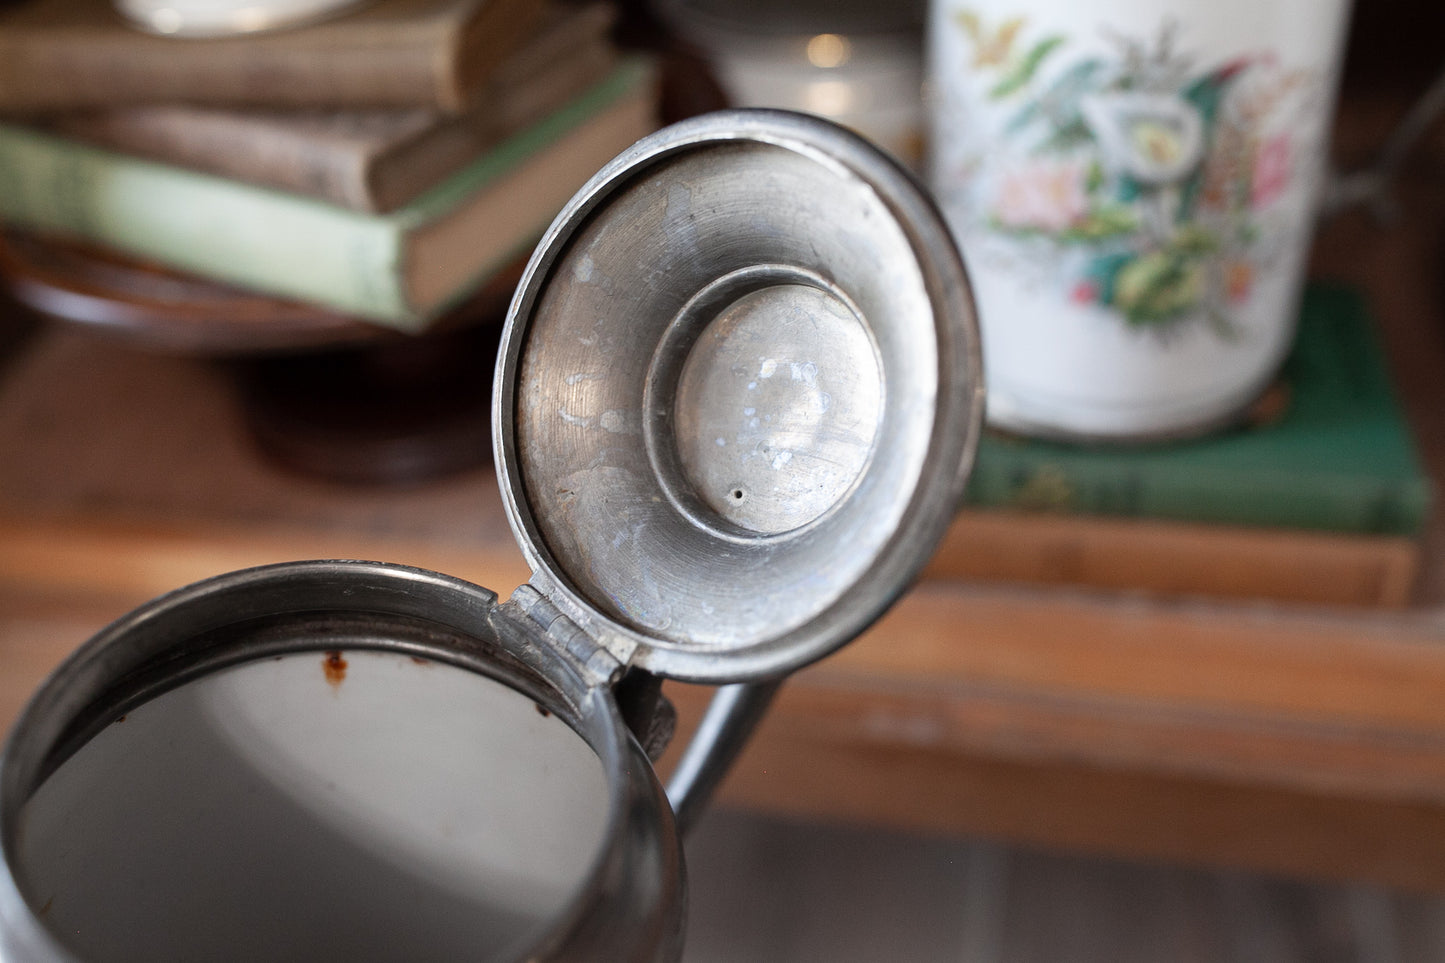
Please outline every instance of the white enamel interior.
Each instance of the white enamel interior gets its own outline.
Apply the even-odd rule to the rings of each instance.
[[[25,894],[47,926],[86,960],[403,960],[508,958],[566,907],[603,844],[608,793],[600,760],[580,736],[526,696],[474,672],[396,654],[354,650],[340,655],[345,665],[314,651],[246,663],[177,688],[133,710],[89,741],[41,786],[23,812],[19,870]]]

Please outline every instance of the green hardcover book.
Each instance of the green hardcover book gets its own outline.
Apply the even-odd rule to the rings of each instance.
[[[986,434],[966,498],[971,505],[1059,510],[1084,514],[1389,535],[1417,535],[1430,509],[1431,493],[1363,299],[1351,289],[1313,284],[1304,295],[1296,344],[1281,373],[1280,386],[1289,403],[1281,416],[1194,441],[1137,448],[1092,448]]]
[[[310,303],[413,331],[498,272],[535,241],[571,196],[599,167],[656,126],[652,67],[646,61],[629,61],[575,100],[503,142],[410,203],[386,214],[368,214],[309,198],[95,148],[18,125],[0,124],[0,222],[99,244],[215,280]]]

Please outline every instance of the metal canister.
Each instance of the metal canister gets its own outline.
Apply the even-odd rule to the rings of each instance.
[[[297,562],[226,575],[153,601],[84,644],[42,687],[19,719],[0,762],[0,954],[7,960],[317,959],[672,960],[680,954],[685,897],[677,811],[691,813],[762,703],[746,696],[854,638],[905,588],[941,536],[958,501],[982,420],[980,352],[967,279],[945,226],[909,175],[861,139],[820,119],[769,111],[735,111],[693,119],[645,138],[598,173],[559,216],[535,252],[512,305],[497,364],[493,439],[504,503],[534,576],[503,604],[492,592],[439,574],[375,562]],[[669,800],[649,761],[666,730],[656,691],[662,677],[733,686]]]

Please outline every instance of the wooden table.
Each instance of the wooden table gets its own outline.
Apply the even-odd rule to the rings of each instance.
[[[1445,887],[1445,524],[1435,522],[1425,538],[1426,565],[1413,605],[1389,612],[976,583],[928,577],[866,638],[794,678],[723,789],[725,802],[817,818],[872,822],[947,833],[981,833],[1081,850]],[[250,450],[225,373],[205,362],[133,351],[65,330],[48,330],[0,373],[0,724],[7,724],[48,669],[98,626],[152,595],[201,577],[252,564],[306,557],[371,557],[441,569],[506,593],[528,575],[503,518],[494,478],[485,469],[413,490],[349,488],[284,474]],[[1405,186],[1402,220],[1387,230],[1355,212],[1323,227],[1314,261],[1315,274],[1361,284],[1370,293],[1432,478],[1445,480],[1445,312],[1442,307],[1445,148],[1437,137]],[[707,693],[680,685],[671,689],[686,718],[694,719]],[[1367,112],[1360,143],[1379,143],[1369,123],[1388,124],[1388,112]]]

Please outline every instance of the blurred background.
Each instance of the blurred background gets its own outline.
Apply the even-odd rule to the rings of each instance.
[[[859,643],[792,679],[687,846],[692,902],[687,961],[1421,961],[1445,959],[1445,536],[1433,498],[1445,473],[1445,126],[1439,118],[1445,39],[1438,10],[1421,0],[1375,0],[1351,12],[1318,224],[1311,225],[1297,348],[1237,417],[1189,441],[1117,447],[995,429],[986,438],[968,500],[921,584]],[[930,147],[925,3],[732,3],[686,0],[605,4],[378,0],[285,30],[240,33],[198,43],[137,31],[105,3],[8,0],[0,15],[0,573],[0,722],[8,726],[47,671],[100,626],[157,593],[221,571],[294,557],[372,557],[436,568],[506,593],[528,576],[504,519],[489,459],[490,372],[498,330],[527,252],[566,198],[604,161],[656,125],[726,105],[783,105],[830,116],[868,135],[925,178]],[[669,683],[687,735],[708,693]],[[458,51],[443,71],[416,69],[441,47]]]

